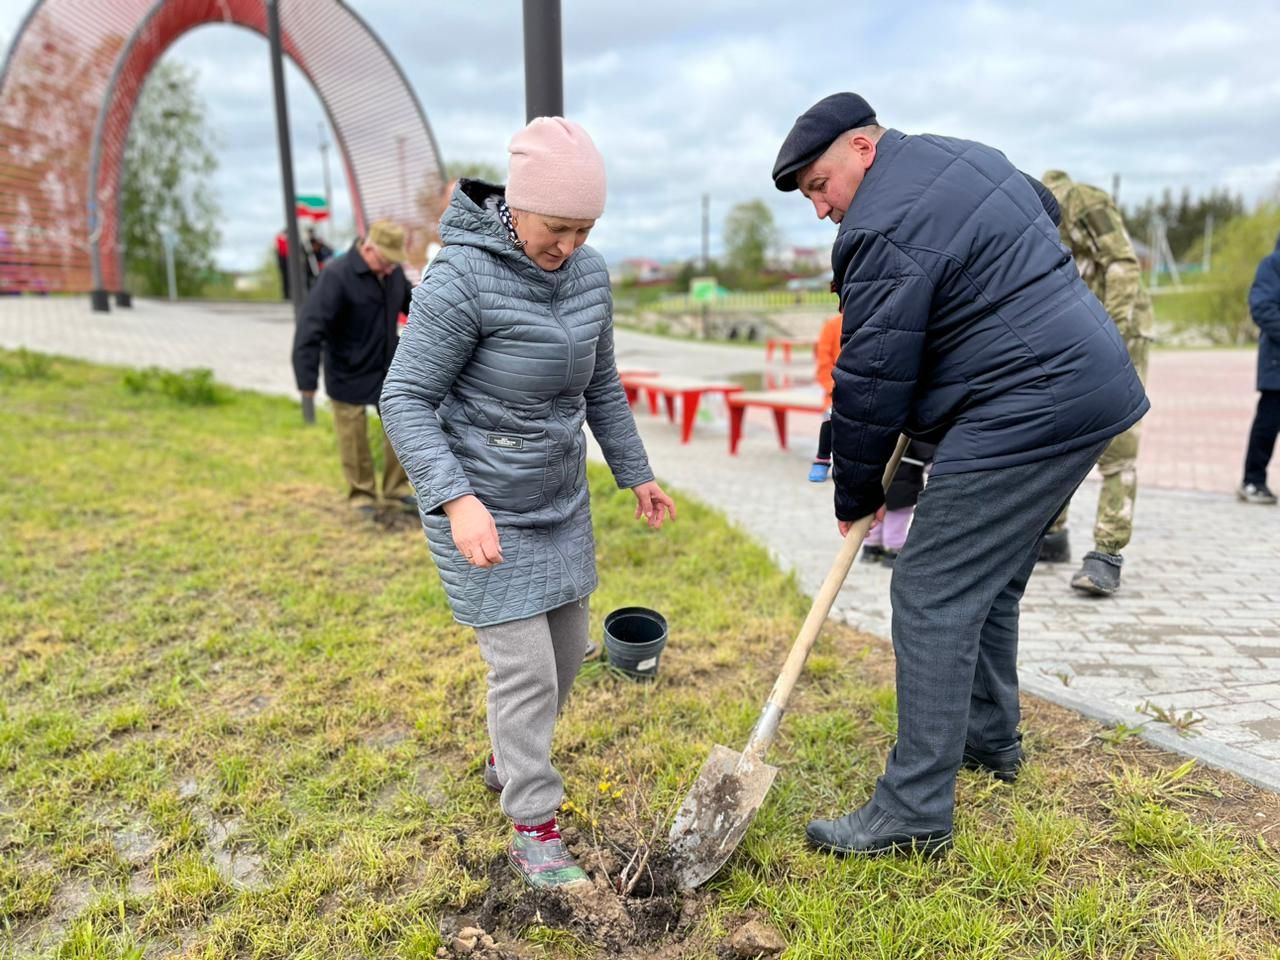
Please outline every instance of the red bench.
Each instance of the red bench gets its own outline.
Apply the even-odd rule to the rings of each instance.
[[[685,376],[663,375],[654,377],[627,375],[621,378],[630,402],[634,403],[641,389],[646,393],[651,414],[658,414],[658,396],[664,400],[669,421],[675,423],[675,403],[677,396],[681,402],[681,443],[688,443],[692,433],[698,407],[702,396],[711,393],[724,395],[726,399],[743,390],[742,385],[720,381],[707,381]]]
[[[741,392],[726,396],[730,419],[729,442],[731,454],[736,455],[742,437],[744,416],[749,407],[767,408],[773,412],[779,444],[784,450],[787,445],[787,413],[792,411],[824,414],[828,408],[822,396],[810,391],[783,391]]]
[[[816,346],[816,340],[810,339],[788,338],[770,338],[766,340],[765,358],[767,363],[772,359],[775,348],[780,348],[782,352],[783,362],[787,364],[791,362],[793,348],[813,350]]]
[[[638,396],[638,389],[637,382],[641,380],[647,380],[656,378],[660,375],[658,371],[643,369],[619,369],[618,373],[629,405],[634,406]],[[656,407],[651,411],[657,413]]]

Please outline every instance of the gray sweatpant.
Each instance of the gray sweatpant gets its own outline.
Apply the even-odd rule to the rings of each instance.
[[[550,761],[555,720],[565,704],[581,664],[588,641],[589,597],[532,617],[476,629],[481,652],[488,666],[487,722],[498,776],[503,785],[501,808],[516,824],[537,825],[553,818],[563,799],[563,780]]]
[[[1105,443],[1030,464],[932,477],[920,498],[906,544],[895,564],[891,584],[892,636],[896,659],[898,738],[874,794],[875,804],[919,829],[940,830],[951,828],[956,778],[966,743],[985,751],[1001,751],[1017,744],[1019,716],[1017,661],[1019,602],[1037,558],[1040,539],[1095,463]]]

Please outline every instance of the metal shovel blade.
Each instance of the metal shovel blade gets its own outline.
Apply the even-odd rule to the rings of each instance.
[[[682,889],[692,890],[711,878],[729,858],[746,832],[765,798],[778,772],[776,767],[716,744],[675,818],[669,837],[677,879]]]

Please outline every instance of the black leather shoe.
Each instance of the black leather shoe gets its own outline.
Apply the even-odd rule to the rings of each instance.
[[[995,752],[984,751],[966,744],[964,749],[962,766],[966,769],[988,772],[997,779],[1007,783],[1013,783],[1017,780],[1023,756],[1020,744]]]
[[[1049,533],[1044,536],[1040,544],[1037,562],[1056,563],[1070,562],[1070,551],[1068,531],[1064,530],[1054,533]]]
[[[819,849],[842,855],[875,856],[890,854],[918,854],[929,857],[941,854],[952,845],[952,831],[915,831],[904,821],[875,807],[869,803],[837,820],[814,820],[806,827],[806,835],[810,842]]]

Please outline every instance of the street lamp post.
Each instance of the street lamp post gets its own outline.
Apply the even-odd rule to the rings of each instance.
[[[301,238],[297,223],[296,202],[285,86],[279,8],[279,0],[266,0],[266,6],[278,141],[284,198],[286,232],[288,248],[287,267],[292,304],[296,323],[299,319],[306,290],[301,257]]]
[[[526,121],[542,116],[564,116],[560,0],[523,0],[524,52],[526,95]]]

